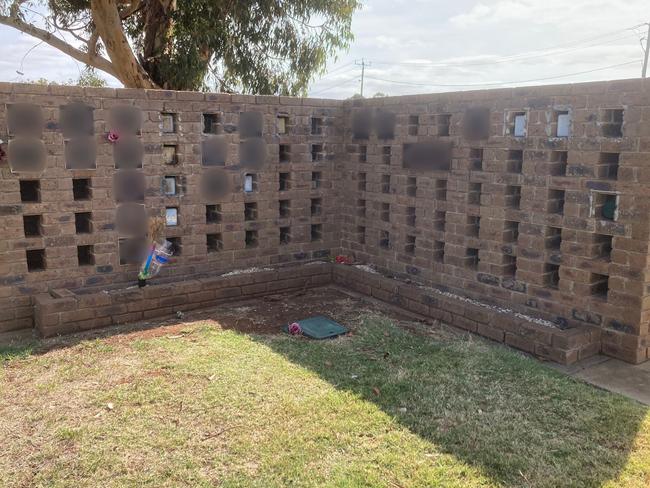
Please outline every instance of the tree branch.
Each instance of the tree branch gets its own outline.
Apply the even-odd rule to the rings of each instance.
[[[23,21],[19,18],[15,16],[8,16],[0,15],[0,23],[14,28],[31,36],[41,40],[46,43],[77,60],[101,70],[113,76],[118,76],[113,64],[109,60],[91,53],[84,52],[72,46],[62,39],[45,30]]]

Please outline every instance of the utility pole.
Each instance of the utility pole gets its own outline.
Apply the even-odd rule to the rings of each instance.
[[[650,49],[650,22],[646,25],[648,25],[648,31],[646,36],[646,40],[645,53],[643,66],[642,71],[642,78],[646,78],[647,72],[648,62]]]
[[[362,69],[361,72],[361,79],[360,94],[363,98],[364,86],[365,68],[366,66],[370,66],[370,62],[365,62],[365,58],[362,58],[361,61],[362,62],[356,61],[355,62],[356,65],[360,65]]]

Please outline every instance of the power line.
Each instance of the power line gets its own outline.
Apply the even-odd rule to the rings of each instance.
[[[434,87],[472,87],[495,86],[526,83],[539,81],[543,81],[580,75],[629,65],[638,63],[638,60],[626,62],[585,71],[562,75],[526,80],[495,82],[491,82],[471,84],[450,84],[428,83],[416,83],[401,81],[391,80],[369,76],[365,78],[389,83],[413,86]]]
[[[523,53],[506,57],[502,57],[487,61],[447,63],[436,63],[400,62],[372,61],[376,64],[383,65],[391,65],[408,66],[411,68],[423,68],[448,67],[481,66],[510,62],[522,61],[552,55],[560,55],[594,47],[607,45],[619,40],[627,39],[627,36],[622,36],[608,41],[607,43],[599,43],[576,47],[568,48],[563,50],[547,51],[542,52],[538,51],[533,51],[539,54],[531,54]]]
[[[318,94],[322,93],[341,86],[346,84],[352,81],[357,81],[359,77],[355,76],[339,83],[330,86],[316,91],[311,93],[312,96]]]

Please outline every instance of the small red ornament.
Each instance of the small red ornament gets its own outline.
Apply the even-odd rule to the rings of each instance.
[[[120,136],[119,137],[119,133],[115,131],[110,131],[107,136],[107,140],[112,143],[114,143],[118,141]]]

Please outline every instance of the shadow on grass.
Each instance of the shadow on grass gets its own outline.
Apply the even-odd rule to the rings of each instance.
[[[637,473],[631,475],[626,468],[637,435],[650,436],[646,407],[623,397],[596,389],[552,370],[533,360],[502,347],[495,347],[474,338],[441,342],[404,330],[381,318],[367,318],[352,336],[328,341],[312,341],[284,336],[252,336],[294,363],[310,369],[339,389],[346,389],[375,404],[414,433],[436,445],[439,449],[481,469],[496,482],[520,486],[599,486],[608,481],[635,475],[640,482],[650,471],[650,460],[635,460]]]

